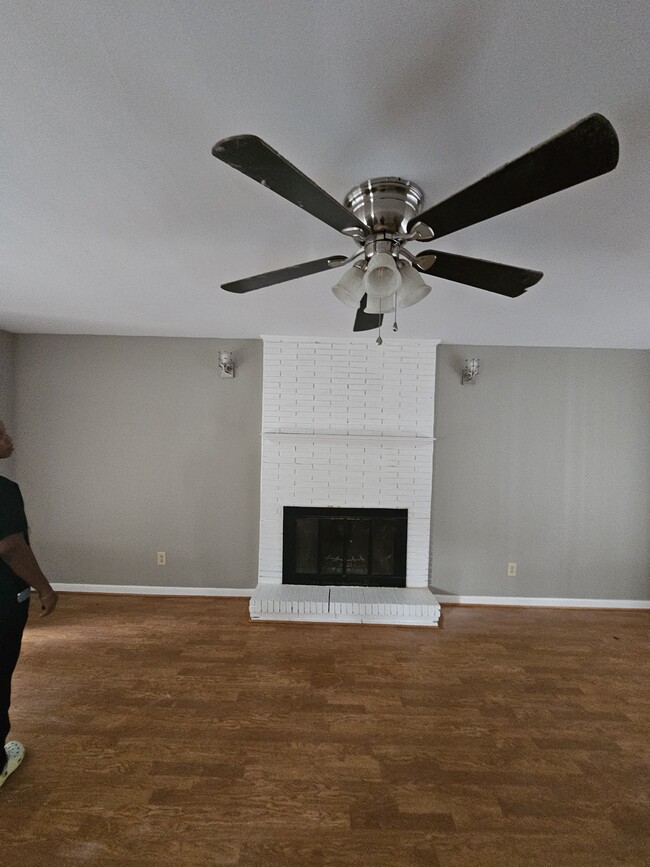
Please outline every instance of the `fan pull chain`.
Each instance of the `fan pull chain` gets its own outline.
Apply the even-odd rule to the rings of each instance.
[[[394,323],[392,327],[393,332],[397,332],[398,330],[397,317],[397,293],[395,293],[394,298]]]
[[[382,317],[380,312],[380,315],[378,327],[378,336],[376,340],[377,345],[382,345],[383,341],[381,335],[381,329]],[[381,299],[379,303],[380,310],[381,312]]]

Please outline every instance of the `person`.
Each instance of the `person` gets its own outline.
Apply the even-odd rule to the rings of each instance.
[[[0,787],[22,762],[25,752],[24,747],[17,741],[5,742],[10,729],[9,713],[12,675],[19,657],[23,631],[28,617],[30,588],[34,588],[40,597],[42,616],[49,615],[56,607],[58,596],[41,570],[29,545],[28,530],[22,496],[18,485],[0,474],[0,744],[4,745],[4,755],[0,752]],[[13,440],[0,420],[0,459],[9,458],[14,450]]]

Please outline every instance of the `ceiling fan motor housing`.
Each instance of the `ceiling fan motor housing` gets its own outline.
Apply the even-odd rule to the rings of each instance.
[[[413,182],[397,177],[381,177],[368,180],[354,188],[345,196],[344,205],[349,210],[374,233],[385,232],[392,234],[403,234],[407,232],[407,225],[420,211],[424,197],[422,190]]]

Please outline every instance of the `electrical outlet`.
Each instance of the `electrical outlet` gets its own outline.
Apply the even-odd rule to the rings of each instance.
[[[508,562],[507,571],[507,577],[516,577],[517,573],[517,562]]]
[[[162,551],[158,551],[160,552],[157,552],[157,565],[161,566],[165,566],[166,564],[166,552]]]

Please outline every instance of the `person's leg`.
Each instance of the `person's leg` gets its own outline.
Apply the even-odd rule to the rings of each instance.
[[[9,710],[11,698],[11,680],[20,652],[21,643],[24,627],[28,617],[29,599],[19,604],[14,598],[0,598],[0,744],[2,748],[0,755],[0,773],[8,760],[4,752],[4,745],[10,729]]]

